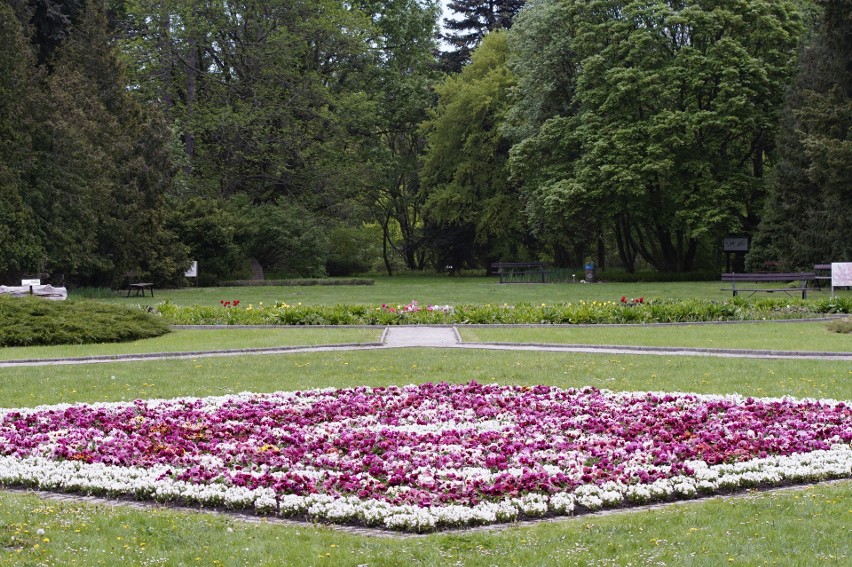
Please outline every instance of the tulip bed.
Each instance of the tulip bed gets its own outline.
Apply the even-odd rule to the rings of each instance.
[[[414,531],[577,513],[607,507],[691,497],[742,488],[852,476],[852,407],[847,402],[655,393],[618,393],[596,390],[471,384],[428,384],[401,387],[336,389],[115,403],[62,405],[0,410],[0,484],[252,510],[257,513]]]

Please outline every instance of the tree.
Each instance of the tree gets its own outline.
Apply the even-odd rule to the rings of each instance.
[[[460,17],[454,18],[444,18],[444,27],[451,32],[443,35],[443,40],[455,49],[441,53],[445,69],[454,72],[460,71],[463,66],[470,61],[471,52],[476,48],[487,33],[492,31],[510,29],[516,15],[525,4],[525,0],[452,0],[447,3],[447,7]]]
[[[562,124],[570,142],[563,145],[573,166],[554,171],[554,178],[540,181],[546,199],[579,204],[570,211],[595,210],[605,220],[626,267],[636,255],[661,271],[688,271],[694,267],[702,245],[706,256],[711,256],[716,243],[727,231],[750,232],[756,227],[766,191],[765,165],[772,150],[776,116],[803,26],[794,2],[776,0],[701,2],[599,0],[563,3],[572,53],[576,56],[575,118]]]
[[[503,130],[513,143],[509,161],[510,178],[518,185],[524,197],[527,226],[557,266],[581,266],[602,232],[602,212],[598,204],[588,199],[575,181],[575,166],[583,151],[577,134],[579,105],[576,99],[576,84],[579,60],[572,47],[573,37],[564,31],[573,26],[571,4],[557,1],[530,2],[518,16],[508,36],[510,46],[508,65],[517,78]],[[598,263],[603,266],[605,257],[599,257]]]
[[[423,270],[426,259],[423,216],[424,195],[421,189],[420,158],[426,141],[419,128],[434,100],[432,89],[437,73],[433,56],[438,12],[436,3],[413,0],[375,0],[361,2],[362,11],[372,16],[371,42],[378,56],[374,66],[367,73],[365,92],[368,99],[361,126],[368,136],[359,153],[364,173],[359,178],[362,184],[357,191],[361,197],[359,201],[382,230],[382,255],[387,273],[392,274],[400,262],[407,270]]]
[[[17,175],[20,210],[32,220],[32,243],[43,251],[38,261],[38,271],[51,273],[54,279],[80,285],[121,285],[125,271],[142,268],[159,283],[174,282],[185,268],[184,248],[162,229],[163,196],[170,183],[170,165],[164,126],[137,106],[125,89],[121,67],[112,48],[107,22],[98,2],[72,3],[66,5],[75,7],[67,18],[50,21],[69,26],[46,35],[42,31],[44,15],[38,10],[19,4],[18,21],[33,21],[33,52],[45,57],[45,65],[37,66],[27,59],[29,49],[22,50],[21,57],[30,67],[27,114],[19,122],[19,135],[25,144],[17,150],[21,157]]]
[[[25,180],[29,167],[29,162],[36,109],[41,102],[40,94],[36,88],[35,61],[31,47],[24,35],[23,28],[11,7],[4,3],[0,5],[0,85],[0,172],[0,281],[13,281],[25,274],[41,272],[45,251],[36,231],[36,221],[33,210],[25,203],[23,197],[27,192]]]
[[[433,237],[437,250],[444,255],[438,262],[460,267],[466,263],[483,263],[502,258],[510,259],[524,253],[521,249],[525,234],[522,208],[517,193],[508,181],[506,162],[510,146],[501,129],[514,79],[506,64],[508,46],[505,32],[492,32],[473,53],[472,62],[457,75],[449,75],[436,89],[439,101],[433,116],[424,126],[429,136],[424,160],[423,181],[426,194],[426,215],[433,226]]]
[[[763,220],[748,258],[750,266],[760,266],[765,261],[780,261],[792,268],[811,268],[813,264],[852,259],[852,171],[852,35],[848,32],[852,19],[852,4],[847,0],[825,0],[820,2],[824,11],[814,40],[801,56],[798,74],[787,96],[777,143],[779,157],[778,164],[773,173],[771,190]]]

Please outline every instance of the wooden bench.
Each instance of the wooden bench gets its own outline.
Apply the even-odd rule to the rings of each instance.
[[[821,290],[821,286],[822,282],[827,281],[830,288],[831,276],[831,264],[814,264],[815,279],[814,277],[815,284],[818,290]]]
[[[550,274],[549,265],[543,262],[498,262],[491,265],[492,270],[496,271],[500,279],[499,283],[545,283],[546,276]]]
[[[791,292],[801,292],[802,300],[807,298],[807,282],[815,281],[815,272],[760,272],[758,273],[725,273],[721,274],[721,280],[732,284],[731,288],[723,288],[722,291],[732,291],[734,297],[741,292],[748,292],[749,296],[761,291],[767,293],[782,292],[791,296]],[[776,287],[772,288],[756,287],[738,288],[736,284],[741,282],[750,283],[757,283],[800,282],[797,287]]]

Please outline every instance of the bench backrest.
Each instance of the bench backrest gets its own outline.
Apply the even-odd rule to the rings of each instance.
[[[496,269],[503,268],[543,268],[548,266],[548,264],[544,262],[498,262],[493,264],[492,262],[491,267]]]
[[[772,273],[723,273],[721,277],[722,281],[738,282],[742,281],[747,282],[774,282],[799,281],[811,281],[815,279],[815,272],[774,272]]]

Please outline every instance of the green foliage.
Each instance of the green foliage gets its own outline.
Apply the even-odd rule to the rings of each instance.
[[[0,296],[0,347],[121,342],[160,336],[170,331],[162,318],[142,310],[85,301],[53,301],[36,298],[13,298]]]
[[[34,108],[40,101],[40,94],[33,83],[32,69],[35,65],[35,59],[24,36],[24,30],[14,12],[7,2],[0,5],[0,52],[11,56],[0,57],[0,153],[3,157],[0,161],[0,281],[14,281],[27,272],[36,273],[41,271],[42,258],[45,253],[43,243],[39,240],[33,211],[25,202],[22,196],[27,192],[25,180],[31,156],[27,153],[35,126]]]
[[[328,257],[326,263],[326,270],[329,276],[336,277],[368,272],[381,265],[381,250],[379,244],[382,238],[380,227],[373,225],[362,225],[358,227],[349,227],[341,225],[330,230],[328,234],[329,248]]]
[[[424,159],[423,174],[424,190],[428,196],[426,203],[426,220],[433,225],[431,237],[442,252],[439,264],[450,264],[459,269],[469,258],[476,258],[484,265],[491,259],[516,257],[523,242],[525,233],[521,206],[517,193],[509,183],[506,168],[509,146],[499,127],[509,104],[509,93],[515,81],[506,64],[508,46],[505,33],[495,32],[488,35],[474,52],[471,64],[465,67],[459,75],[447,77],[436,89],[439,98],[438,106],[430,120],[424,125],[429,141]]]
[[[292,204],[282,198],[273,203],[253,204],[242,195],[228,201],[228,206],[234,208],[238,216],[239,230],[234,234],[235,241],[239,243],[246,257],[255,258],[265,270],[291,277],[317,278],[326,276],[325,266],[329,248],[328,240],[324,228],[308,210],[301,206]]]
[[[143,111],[128,94],[100,3],[44,2],[27,11],[21,3],[16,17],[3,17],[2,41],[5,47],[1,65],[7,83],[1,85],[4,116],[15,120],[13,129],[5,130],[0,119],[0,146],[10,158],[0,169],[0,215],[14,233],[0,234],[7,256],[0,254],[0,274],[49,273],[53,281],[93,285],[119,285],[127,270],[144,271],[158,283],[174,283],[184,269],[185,249],[162,226],[163,196],[170,183],[171,168],[165,147],[165,126],[151,109]],[[32,23],[32,47],[21,45],[21,33],[9,31],[19,21]],[[38,52],[44,65],[37,65],[33,53]]]
[[[236,241],[236,235],[240,227],[238,212],[225,201],[221,199],[205,199],[194,197],[182,202],[175,199],[171,200],[172,206],[169,213],[165,219],[166,227],[177,234],[181,241],[189,247],[189,257],[197,261],[199,266],[198,285],[205,286],[224,280],[250,276],[247,258]]]
[[[819,2],[824,11],[813,41],[802,55],[797,76],[788,94],[781,120],[781,130],[777,139],[779,162],[774,172],[770,198],[767,203],[764,219],[748,259],[752,266],[759,266],[766,260],[781,261],[791,268],[801,267],[810,269],[814,264],[852,258],[852,229],[848,220],[852,215],[852,141],[849,126],[852,122],[852,40],[848,31],[852,14],[852,6],[847,0],[826,0]]]
[[[525,189],[530,198],[532,223],[547,227],[560,217],[567,218],[580,230],[579,243],[591,241],[605,225],[615,239],[622,264],[632,271],[637,255],[660,271],[692,271],[700,245],[712,246],[724,232],[752,229],[764,195],[763,164],[770,149],[774,118],[802,29],[796,5],[792,1],[724,2],[714,4],[712,10],[699,2],[640,2],[609,0],[595,2],[542,2],[524,15],[517,28],[519,87],[529,92],[533,100],[522,102],[512,116],[541,121],[541,128],[528,134],[515,151],[518,176],[534,172]],[[540,30],[551,30],[550,22],[561,22],[562,34],[544,33],[542,53],[555,59],[531,56],[533,67],[523,65],[534,44],[530,37]],[[546,86],[558,63],[563,61],[562,99]],[[523,122],[513,130],[524,134]],[[591,229],[583,236],[583,222]]]
[[[179,306],[166,302],[156,306],[157,311],[175,324],[349,325],[450,324],[598,324],[655,323],[795,319],[818,317],[827,313],[852,313],[852,298],[837,298],[833,300],[753,299],[733,298],[722,302],[699,299],[679,300],[648,300],[635,305],[612,301],[581,301],[571,303],[498,305],[457,305],[451,308],[410,305],[293,305],[278,301],[272,306],[238,304],[234,306]]]

